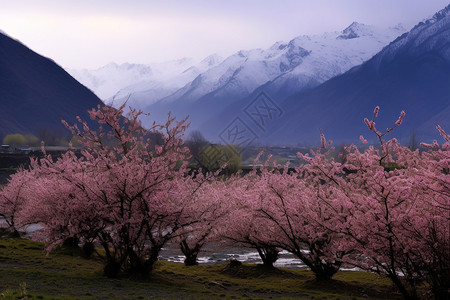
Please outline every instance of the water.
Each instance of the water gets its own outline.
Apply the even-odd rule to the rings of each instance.
[[[225,247],[205,246],[200,253],[197,260],[199,264],[212,264],[225,263],[231,259],[252,264],[262,264],[262,261],[257,251],[252,249],[237,247]],[[308,267],[304,263],[293,255],[286,251],[280,251],[278,260],[274,264],[275,267],[283,267],[299,269]],[[179,249],[172,247],[162,248],[159,258],[165,260],[176,262],[183,263],[185,258]]]
[[[263,263],[257,251],[248,248],[238,247],[223,247],[210,245],[206,245],[202,250],[199,255],[197,260],[199,264],[224,264],[231,259],[240,261],[240,262],[252,264],[261,264]],[[274,264],[275,267],[284,267],[294,269],[307,269],[308,267],[299,259],[292,254],[284,250],[279,253],[279,257]],[[160,259],[174,262],[183,263],[185,258],[181,251],[172,245],[162,249],[159,257]],[[358,271],[361,269],[354,267],[341,267],[340,270],[345,271]],[[310,251],[304,250],[305,254]]]

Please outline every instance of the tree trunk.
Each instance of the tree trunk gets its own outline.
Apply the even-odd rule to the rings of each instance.
[[[14,228],[10,234],[10,237],[13,238],[20,238],[20,234],[19,231],[18,231],[15,229]]]
[[[299,248],[298,250],[291,252],[296,256],[312,270],[315,276],[316,280],[323,281],[330,280],[334,275],[339,270],[342,263],[341,261],[329,262],[323,262],[318,253],[316,255],[312,255],[312,257],[308,257],[303,254]]]
[[[388,276],[396,286],[402,295],[404,299],[410,300],[417,299],[417,296],[412,295],[407,289],[403,283],[396,274],[391,274]]]
[[[339,262],[338,266],[332,263],[320,263],[320,264],[313,266],[311,269],[314,273],[317,281],[324,281],[331,280],[334,275],[335,274],[336,274],[339,269],[340,265],[340,263]]]
[[[181,250],[182,252],[185,256],[184,264],[187,266],[193,266],[198,264],[197,259],[197,257],[203,245],[203,243],[196,243],[194,247],[190,249],[189,245],[186,240],[183,240],[180,244]]]
[[[141,271],[142,275],[146,276],[150,275],[150,274],[153,269],[154,264],[155,264],[158,259],[159,254],[161,250],[162,246],[153,246],[150,251],[150,256],[146,260],[143,265],[143,267]]]
[[[255,247],[258,252],[263,262],[263,266],[267,268],[274,268],[273,264],[275,263],[278,258],[279,250],[275,247]]]

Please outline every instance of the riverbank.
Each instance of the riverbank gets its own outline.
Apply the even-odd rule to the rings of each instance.
[[[330,282],[315,282],[313,274],[309,270],[301,269],[277,268],[269,271],[256,264],[244,264],[231,268],[227,262],[186,267],[181,263],[159,260],[150,278],[143,280],[134,280],[129,278],[111,279],[102,276],[102,262],[97,259],[85,260],[75,252],[62,249],[47,256],[43,250],[43,244],[26,240],[14,239],[2,239],[0,243],[0,294],[7,296],[20,296],[25,293],[29,299],[270,299],[400,299],[390,281],[370,273],[353,271],[341,271]]]

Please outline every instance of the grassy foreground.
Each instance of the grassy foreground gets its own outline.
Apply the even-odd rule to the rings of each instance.
[[[46,256],[41,243],[18,239],[0,239],[0,299],[270,299],[396,299],[400,297],[387,279],[380,278],[376,275],[363,272],[339,272],[331,282],[315,282],[312,272],[305,270],[294,270],[282,268],[267,271],[260,266],[245,264],[231,268],[228,264],[186,267],[182,264],[163,261],[158,261],[151,278],[145,280],[117,279],[107,279],[102,274],[102,262],[95,259],[87,260],[67,251],[60,250]]]

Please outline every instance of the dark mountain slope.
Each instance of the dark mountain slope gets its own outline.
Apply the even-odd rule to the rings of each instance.
[[[5,35],[0,33],[0,141],[6,134],[15,133],[28,133],[37,134],[39,130],[45,129],[52,131],[65,130],[59,120],[64,119],[71,123],[75,122],[75,116],[80,115],[83,119],[88,119],[87,110],[102,102],[89,90],[73,78],[53,61],[34,52],[19,42]]]

